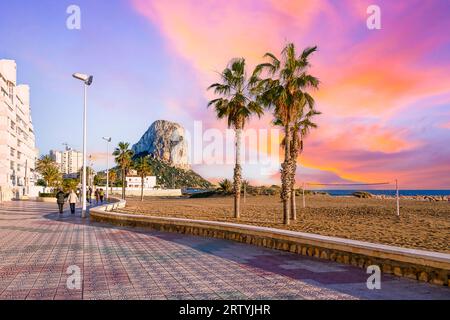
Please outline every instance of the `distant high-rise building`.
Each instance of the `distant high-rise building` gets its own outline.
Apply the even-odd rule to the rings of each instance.
[[[8,200],[12,198],[28,194],[28,187],[34,186],[35,180],[34,168],[38,153],[35,143],[35,136],[31,117],[30,102],[30,90],[28,85],[17,85],[16,80],[17,73],[15,60],[0,60],[0,192],[1,200]]]
[[[50,152],[50,156],[57,164],[61,172],[65,175],[71,175],[78,174],[83,165],[82,158],[82,153],[67,147],[66,146],[66,150],[62,151],[52,150]]]

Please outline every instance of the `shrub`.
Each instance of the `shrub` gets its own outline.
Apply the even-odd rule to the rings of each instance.
[[[56,197],[56,193],[47,193],[39,192],[39,197],[46,198],[52,198]]]

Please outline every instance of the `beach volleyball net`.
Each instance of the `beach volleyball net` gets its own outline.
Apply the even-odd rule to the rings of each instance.
[[[384,182],[362,183],[328,183],[306,182],[302,182],[302,202],[303,208],[306,208],[306,202],[305,191],[309,191],[308,186],[313,187],[324,187],[328,189],[322,189],[323,191],[330,190],[348,190],[348,188],[357,187],[362,187],[387,186],[391,187],[394,192],[394,196],[396,201],[396,213],[398,217],[400,214],[400,197],[398,184],[398,180],[396,179],[393,181]],[[311,189],[311,191],[316,191],[319,189]],[[333,187],[335,189],[329,189]]]

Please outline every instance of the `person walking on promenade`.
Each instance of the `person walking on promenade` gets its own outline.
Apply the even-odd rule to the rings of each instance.
[[[99,201],[99,191],[97,188],[94,193],[96,201],[96,205],[98,205]]]
[[[71,190],[70,195],[69,193],[68,199],[70,207],[71,214],[75,214],[75,208],[76,204],[79,200],[77,194],[73,191],[75,190]]]
[[[92,192],[92,187],[88,187],[90,188],[85,192],[87,193],[86,198],[87,196],[87,202],[88,200],[89,204],[91,204]]]
[[[100,201],[103,205],[104,197],[104,190],[101,188],[99,192]]]
[[[56,194],[56,196],[59,212],[61,215],[63,212],[63,211],[66,195],[61,188],[60,188]]]

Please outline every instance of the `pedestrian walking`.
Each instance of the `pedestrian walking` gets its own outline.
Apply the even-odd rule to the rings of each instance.
[[[78,196],[77,195],[74,191],[75,190],[71,190],[71,192],[69,194],[68,199],[70,207],[71,214],[75,214],[75,208],[76,204],[79,200]]]
[[[87,200],[91,205],[92,193],[92,187],[89,187],[87,191],[86,198],[87,196]]]
[[[56,194],[56,198],[59,211],[60,215],[61,214],[63,213],[64,205],[66,197],[66,195],[60,187],[58,191]]]
[[[104,190],[101,188],[99,192],[100,201],[103,205],[104,197]]]
[[[94,193],[96,201],[96,205],[98,205],[99,201],[99,191],[97,188]]]

